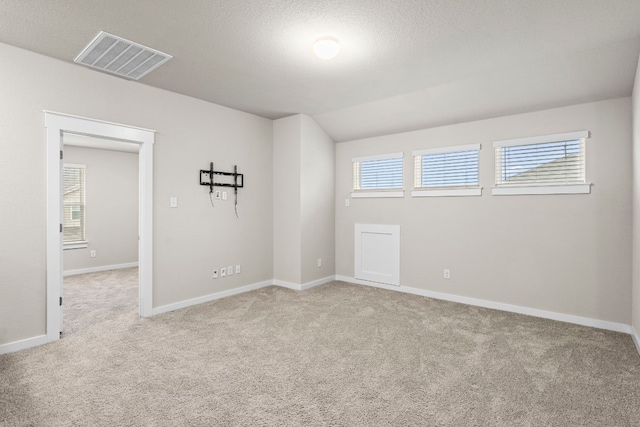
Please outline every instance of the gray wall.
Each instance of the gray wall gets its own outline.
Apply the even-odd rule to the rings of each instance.
[[[273,121],[273,229],[274,249],[273,256],[274,264],[273,268],[274,278],[288,282],[300,284],[302,279],[300,267],[301,261],[301,247],[300,230],[301,226],[300,203],[301,182],[300,177],[300,158],[301,148],[300,144],[301,118],[300,114]]]
[[[556,109],[336,144],[336,273],[353,277],[354,261],[354,223],[395,224],[401,225],[401,250],[400,283],[406,286],[626,324],[631,322],[631,152],[631,98],[625,98]],[[350,197],[352,175],[352,157],[403,151],[405,155],[404,181],[406,190],[412,188],[412,150],[466,144],[481,143],[480,178],[483,193],[481,197],[411,198],[408,191],[403,199],[351,199],[351,207],[345,207],[344,200]],[[587,140],[587,181],[593,182],[592,193],[585,195],[492,196],[494,158],[492,141],[565,132],[591,130],[591,138]],[[451,269],[451,280],[443,279],[443,268]]]
[[[312,118],[302,115],[301,120],[301,234],[301,270],[302,284],[327,277],[335,274],[335,207],[334,203],[335,195],[335,143]],[[318,269],[317,264],[318,258],[322,259],[322,266]]]
[[[632,99],[633,103],[633,259],[633,280],[632,301],[632,325],[637,333],[640,334],[640,62],[639,64],[635,79],[633,95]]]
[[[335,221],[334,193],[335,189],[335,144],[311,117],[299,114],[274,121],[274,278],[296,284],[303,284],[334,275],[335,243],[334,239]],[[317,267],[317,258],[322,259],[322,267]]]
[[[0,158],[0,210],[3,222],[11,225],[0,228],[0,345],[45,334],[46,194],[46,177],[44,109],[157,130],[154,152],[154,289],[153,307],[157,307],[273,278],[272,121],[252,115],[94,71],[6,45],[0,44],[2,63],[2,83],[0,87],[0,131],[4,141]],[[239,190],[238,220],[235,216],[232,197],[211,207],[206,188],[198,185],[198,169],[208,169],[209,160],[215,162],[217,168],[230,171],[235,163],[245,175],[245,188]],[[242,274],[213,280],[212,269],[232,264],[242,264]],[[170,196],[179,197],[179,209],[169,208]]]
[[[63,250],[63,266],[65,271],[138,262],[138,153],[132,153],[70,146],[64,145],[64,163],[76,163],[86,165],[85,175],[86,199],[85,218],[85,236],[88,243],[88,248]],[[96,250],[96,258],[90,258],[90,250]]]

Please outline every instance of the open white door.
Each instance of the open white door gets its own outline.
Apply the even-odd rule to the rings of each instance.
[[[62,183],[63,181],[63,165],[62,144],[60,144],[60,149],[59,172],[60,186],[59,190],[60,216],[60,231],[59,248],[61,255],[63,250],[63,234],[64,226],[63,222],[64,214],[64,200],[63,202],[64,192]],[[64,295],[64,282],[61,278],[59,288],[60,288],[59,301],[59,317],[60,315],[59,324],[60,334],[64,332],[64,313],[62,296]],[[63,257],[60,256],[59,264],[61,273],[63,270]]]

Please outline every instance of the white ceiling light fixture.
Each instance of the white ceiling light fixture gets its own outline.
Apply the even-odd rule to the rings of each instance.
[[[336,38],[332,37],[322,37],[314,42],[312,49],[316,56],[322,59],[328,60],[334,58],[339,52],[341,48],[339,42]]]
[[[105,32],[100,32],[92,42],[75,58],[74,62],[134,80],[138,80],[172,58],[172,56],[148,47]]]

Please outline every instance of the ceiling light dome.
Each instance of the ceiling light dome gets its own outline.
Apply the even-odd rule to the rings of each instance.
[[[337,39],[332,37],[322,37],[314,42],[313,47],[313,51],[319,58],[327,60],[335,57],[339,53],[340,49],[340,45]]]

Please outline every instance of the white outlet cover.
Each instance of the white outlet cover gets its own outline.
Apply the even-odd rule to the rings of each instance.
[[[218,278],[218,270],[214,270],[213,273],[213,278],[216,279]]]
[[[349,207],[350,205],[350,199],[346,198],[348,199],[345,199],[345,207]]]
[[[227,269],[227,275],[233,275],[233,266],[228,266]]]
[[[241,270],[241,269],[240,265],[236,265],[235,270],[235,274],[240,274]]]
[[[170,207],[173,208],[177,208],[178,206],[178,201],[177,197],[170,197]]]
[[[228,192],[224,191],[222,193],[222,200],[227,200],[227,193]]]

